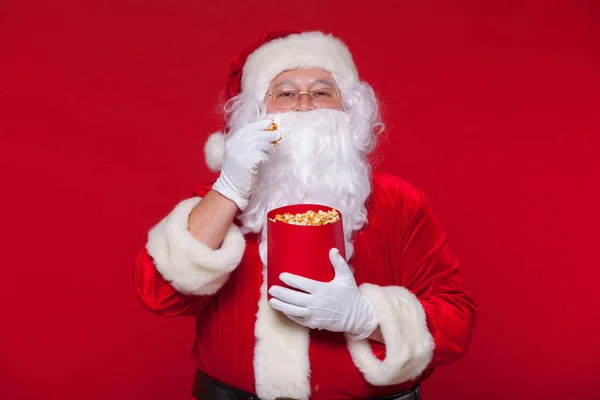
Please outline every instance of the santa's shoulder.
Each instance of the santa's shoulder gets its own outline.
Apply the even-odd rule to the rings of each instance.
[[[423,191],[401,177],[380,171],[375,171],[373,174],[372,181],[373,185],[372,196],[377,198],[378,197],[385,198],[388,200],[407,202],[415,204],[421,204],[426,198],[426,197]]]

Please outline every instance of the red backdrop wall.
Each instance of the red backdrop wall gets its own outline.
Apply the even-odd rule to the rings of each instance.
[[[220,126],[217,104],[230,58],[244,45],[268,29],[320,29],[336,33],[351,47],[362,77],[372,84],[384,104],[389,136],[381,143],[385,159],[379,168],[402,176],[428,192],[448,233],[453,250],[463,262],[463,277],[482,309],[470,353],[461,361],[439,369],[424,387],[425,399],[591,399],[599,397],[600,309],[598,298],[599,144],[600,3],[596,1],[509,1],[495,2],[389,1],[350,3],[346,1],[175,2],[121,1],[85,2],[29,2],[5,0],[0,3],[0,153],[2,220],[0,383],[2,399],[186,399],[192,373],[188,354],[193,335],[193,319],[165,319],[146,312],[134,296],[130,274],[136,252],[145,244],[145,232],[198,184],[215,178],[204,166],[202,148],[207,135]]]

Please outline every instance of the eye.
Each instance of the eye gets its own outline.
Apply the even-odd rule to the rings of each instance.
[[[313,98],[320,99],[326,99],[333,98],[336,96],[336,92],[332,89],[327,89],[323,88],[325,89],[317,89],[312,91],[312,94]]]
[[[297,94],[295,90],[281,90],[273,93],[273,98],[276,99],[283,99],[287,100],[289,99],[293,99],[297,97]]]

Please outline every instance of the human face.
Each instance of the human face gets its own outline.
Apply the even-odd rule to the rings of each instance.
[[[285,71],[274,78],[269,86],[265,98],[265,102],[267,113],[277,113],[291,111],[308,111],[320,108],[325,108],[337,110],[342,110],[342,100],[341,95],[333,77],[330,73],[322,69],[314,68],[310,69],[297,69]],[[333,89],[337,91],[337,96],[326,101],[313,101],[307,94],[301,94],[298,102],[293,108],[278,106],[276,101],[269,95],[278,90],[293,89],[303,92],[307,92],[322,89]]]

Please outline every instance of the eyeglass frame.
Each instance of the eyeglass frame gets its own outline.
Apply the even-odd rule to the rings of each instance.
[[[336,97],[333,99],[339,99],[341,95],[341,91],[335,88],[329,87],[330,88],[325,88],[313,89],[309,91],[300,91],[297,89],[281,89],[275,90],[270,93],[266,94],[265,97],[269,97],[271,101],[274,101],[273,97],[273,93],[280,91],[292,91],[297,92],[298,97],[298,101],[296,103],[284,108],[293,108],[300,104],[302,94],[303,95],[308,95],[309,99],[314,106],[312,92],[315,91],[324,90],[322,89],[332,90],[336,93]]]

